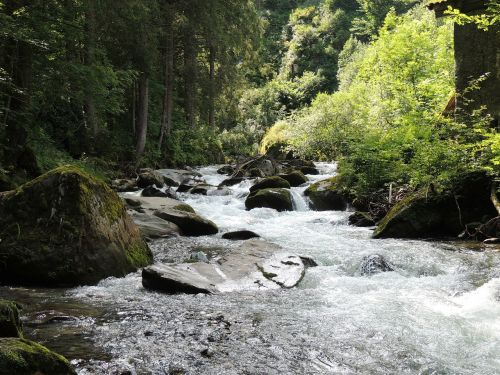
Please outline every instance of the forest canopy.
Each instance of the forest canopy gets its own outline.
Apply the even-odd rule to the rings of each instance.
[[[20,180],[64,163],[75,163],[102,174],[129,173],[141,166],[179,166],[221,163],[260,152],[282,152],[319,160],[339,160],[345,184],[356,193],[369,193],[389,183],[420,186],[435,182],[449,185],[464,169],[483,170],[496,176],[500,162],[500,139],[487,114],[481,108],[462,116],[448,116],[444,110],[454,94],[453,23],[474,23],[486,30],[498,24],[498,10],[494,4],[482,15],[470,17],[450,8],[450,17],[437,21],[424,1],[410,0],[126,0],[119,2],[91,0],[4,0],[0,2],[0,168],[3,174]],[[470,87],[480,86],[480,77]]]

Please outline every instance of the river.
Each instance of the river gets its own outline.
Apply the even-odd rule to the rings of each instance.
[[[237,244],[220,238],[223,232],[240,229],[252,230],[268,241],[278,244],[296,254],[312,257],[320,266],[308,269],[302,282],[294,289],[263,292],[240,292],[215,295],[167,295],[143,290],[139,272],[120,279],[110,278],[97,285],[66,290],[13,288],[0,287],[0,296],[17,299],[26,305],[25,316],[44,310],[57,310],[53,314],[74,316],[74,319],[39,324],[32,316],[26,323],[26,335],[45,344],[70,358],[80,374],[333,374],[500,374],[500,253],[497,248],[467,243],[371,239],[372,229],[348,226],[349,212],[318,212],[309,210],[303,196],[304,187],[292,188],[296,211],[280,213],[270,209],[244,210],[244,196],[252,183],[244,182],[231,188],[231,195],[223,196],[182,195],[182,199],[219,226],[221,233],[212,237],[166,239],[155,241],[152,246],[156,261],[183,261],[192,252],[201,250],[210,255],[228,251]],[[361,275],[360,268],[363,257],[380,253],[393,267],[395,271],[366,276]],[[216,174],[216,165],[200,169],[208,183],[216,185],[227,177]],[[335,163],[317,163],[321,176],[309,176],[312,182],[335,174]]]

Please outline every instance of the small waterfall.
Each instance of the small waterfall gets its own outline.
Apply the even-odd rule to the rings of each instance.
[[[295,211],[302,211],[300,212],[306,211],[310,211],[309,206],[305,199],[305,197],[300,193],[304,190],[302,188],[300,192],[296,189],[292,188],[291,191],[293,203],[293,207]]]

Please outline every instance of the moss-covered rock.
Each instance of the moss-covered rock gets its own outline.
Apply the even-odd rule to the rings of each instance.
[[[382,220],[374,233],[374,238],[385,238],[389,237],[400,238],[433,238],[457,236],[463,231],[467,223],[480,222],[485,218],[494,216],[495,210],[489,198],[490,189],[489,180],[485,175],[476,173],[463,177],[460,185],[451,191],[438,193],[424,189],[404,199],[394,206]]]
[[[162,188],[164,184],[164,177],[157,172],[148,168],[144,168],[146,169],[141,169],[137,179],[137,186],[140,188],[145,188],[149,186],[155,186],[158,188]]]
[[[0,337],[22,337],[22,324],[20,320],[19,315],[18,305],[14,302],[0,299]]]
[[[302,172],[298,171],[293,171],[287,174],[282,174],[278,176],[280,177],[287,181],[291,185],[289,186],[295,187],[299,186],[307,182],[309,180],[308,179]]]
[[[200,216],[194,213],[191,213],[187,211],[181,211],[172,209],[157,210],[154,215],[162,219],[175,224],[179,227],[184,235],[189,236],[200,236],[218,234],[218,228],[216,224],[211,221]]]
[[[346,195],[339,186],[338,177],[334,177],[328,179],[316,182],[307,188],[304,193],[311,200],[311,208],[319,211],[336,210],[342,211],[347,209],[348,203],[347,193]]]
[[[255,191],[264,189],[275,188],[290,189],[290,183],[286,180],[278,176],[271,176],[273,177],[268,177],[260,180],[250,187],[250,192],[254,192]]]
[[[18,338],[0,338],[0,375],[76,375],[76,372],[72,369],[70,363],[64,357],[53,352],[41,345],[31,341]]]
[[[292,197],[290,191],[285,189],[277,188],[270,189],[257,190],[251,193],[246,199],[245,204],[248,211],[254,208],[260,208],[265,207],[274,209],[278,211],[293,211],[293,206]]]
[[[41,284],[53,286],[91,284],[110,276],[122,276],[152,262],[152,254],[141,236],[138,228],[127,214],[124,206],[117,194],[103,182],[72,166],[64,166],[55,169],[21,186],[17,189],[0,195],[0,282],[22,284]]]

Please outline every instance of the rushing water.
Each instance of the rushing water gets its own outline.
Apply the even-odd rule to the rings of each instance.
[[[81,374],[281,374],[500,374],[500,254],[496,248],[474,247],[470,244],[371,239],[371,229],[351,227],[347,223],[348,212],[317,212],[308,210],[303,194],[305,187],[292,188],[296,211],[279,213],[270,209],[244,210],[244,197],[252,183],[245,182],[231,188],[231,196],[182,196],[198,212],[217,223],[222,232],[246,228],[298,254],[313,257],[321,266],[309,269],[299,287],[289,290],[221,294],[212,296],[198,295],[165,295],[142,289],[139,272],[120,279],[110,278],[93,287],[84,287],[63,291],[0,289],[0,295],[13,296],[28,303],[28,311],[51,308],[79,318],[75,321],[28,327],[28,334],[71,358]],[[220,234],[213,237],[164,239],[151,245],[157,261],[184,261],[192,252],[201,250],[210,255],[229,251],[236,244],[222,239]],[[360,274],[360,265],[364,256],[380,253],[396,270],[367,277]],[[212,166],[200,170],[208,183],[216,185],[224,179]],[[335,164],[318,164],[323,175],[310,177],[312,181],[328,177],[335,173]]]

